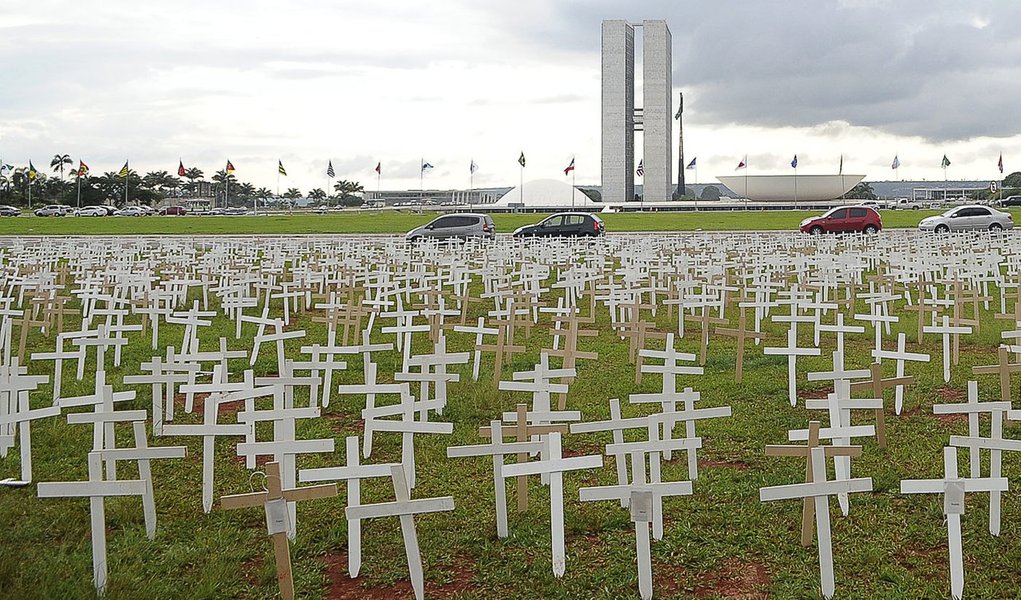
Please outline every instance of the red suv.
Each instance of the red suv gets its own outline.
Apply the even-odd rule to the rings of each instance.
[[[867,234],[874,234],[882,229],[882,218],[874,208],[863,206],[848,206],[835,208],[818,217],[813,217],[803,220],[800,225],[800,231],[815,235],[827,233],[861,232]]]
[[[188,212],[187,208],[183,206],[168,206],[161,209],[160,212],[161,215],[173,215],[182,216],[187,214]]]

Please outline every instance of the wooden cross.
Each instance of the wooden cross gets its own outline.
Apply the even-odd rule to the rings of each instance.
[[[965,494],[969,492],[1002,492],[1008,490],[1008,479],[1001,477],[977,478],[959,478],[958,473],[957,447],[944,447],[944,478],[923,480],[901,480],[901,494],[940,494],[944,495],[943,510],[948,530],[949,559],[951,578],[951,592],[954,599],[959,600],[963,597],[964,580],[963,549],[961,527],[961,518],[965,509]]]
[[[828,600],[832,598],[835,590],[833,571],[832,545],[828,497],[832,495],[872,491],[872,478],[867,478],[827,481],[825,462],[825,450],[821,447],[814,447],[811,451],[813,478],[811,483],[794,484],[760,488],[760,501],[769,501],[812,498],[815,504],[815,514],[822,594]]]
[[[539,461],[511,464],[504,467],[504,477],[511,477],[544,474],[549,476],[551,519],[552,561],[554,577],[561,578],[566,571],[566,560],[564,538],[563,473],[570,471],[599,468],[603,465],[602,456],[597,455],[562,458],[561,436],[560,432],[550,432],[544,441],[546,445],[545,458]]]
[[[998,364],[987,366],[976,366],[972,368],[973,373],[978,375],[995,374],[999,376],[1000,398],[1002,401],[1011,402],[1012,396],[1010,375],[1013,373],[1021,372],[1021,364],[1015,363],[1010,363],[1009,356],[1009,349],[1002,345],[998,347]]]
[[[700,324],[700,341],[699,364],[704,367],[706,361],[710,329],[710,324],[715,325],[725,325],[730,323],[725,319],[711,317],[710,307],[715,304],[708,301],[701,303],[701,312],[699,316],[691,315],[685,315],[684,318],[692,322],[696,322]]]
[[[489,345],[477,345],[476,348],[478,352],[492,352],[495,354],[494,361],[494,373],[493,382],[496,386],[501,379],[503,363],[510,361],[513,354],[518,354],[526,352],[526,346],[515,346],[512,342],[508,344],[507,328],[502,326],[507,320],[494,320],[490,322],[497,326],[498,331],[496,343]]]
[[[746,340],[751,339],[757,343],[761,340],[765,338],[764,334],[748,330],[747,325],[747,317],[743,302],[739,306],[739,319],[737,329],[718,327],[715,329],[716,334],[734,338],[736,339],[736,362],[735,383],[741,383],[743,378],[743,362],[745,350]]]
[[[767,445],[764,452],[767,456],[790,457],[800,457],[806,460],[806,472],[805,483],[812,483],[814,479],[811,456],[812,449],[820,446],[820,423],[816,421],[810,421],[808,430],[807,445]],[[815,503],[807,496],[803,501],[802,531],[801,544],[806,547],[811,545],[814,534]],[[824,445],[825,457],[845,456],[860,457],[862,450],[862,446]]]
[[[268,462],[266,466],[266,491],[243,494],[222,496],[220,500],[221,509],[230,510],[262,506],[265,512],[268,533],[273,542],[278,582],[281,596],[286,600],[294,600],[294,591],[288,535],[288,516],[287,503],[337,496],[337,484],[328,484],[289,489],[283,489],[280,473],[280,465],[276,462]]]
[[[414,522],[414,515],[450,511],[454,510],[454,499],[450,496],[416,500],[411,500],[410,491],[402,466],[396,465],[390,467],[396,502],[391,502],[347,507],[345,513],[348,520],[355,520],[399,516],[409,569],[409,573],[417,600],[424,600],[424,579],[417,535]]]
[[[873,399],[883,399],[885,390],[889,388],[901,388],[912,384],[915,378],[902,376],[883,379],[882,374],[882,364],[877,362],[870,365],[868,380],[850,383],[850,393],[857,393],[870,391]],[[885,408],[878,408],[875,413],[876,419],[876,436],[878,445],[883,448],[887,447],[885,417]]]

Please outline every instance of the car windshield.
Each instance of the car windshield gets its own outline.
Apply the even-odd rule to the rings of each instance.
[[[960,209],[956,208],[952,208],[942,213],[942,215],[940,216],[946,217],[950,217]]]
[[[834,213],[839,210],[843,207],[838,207],[836,208],[830,209],[830,210],[823,214],[820,218],[825,218],[830,217]]]

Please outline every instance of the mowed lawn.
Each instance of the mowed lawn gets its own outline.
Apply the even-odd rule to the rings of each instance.
[[[735,348],[731,340],[713,335],[704,376],[678,377],[678,389],[689,386],[702,392],[702,406],[732,406],[733,417],[699,422],[701,470],[692,496],[664,500],[665,537],[651,546],[656,598],[819,598],[817,548],[800,546],[801,503],[795,501],[761,503],[759,487],[795,483],[805,477],[802,460],[764,456],[765,445],[786,443],[787,432],[826,415],[790,406],[786,397],[787,361],[748,344],[743,384],[734,382]],[[454,423],[454,435],[416,435],[417,498],[453,495],[455,512],[416,517],[429,597],[465,599],[515,598],[600,599],[637,598],[634,533],[627,511],[614,502],[580,503],[578,487],[612,484],[615,476],[611,457],[601,469],[565,475],[567,574],[561,581],[550,570],[549,490],[532,477],[528,513],[517,514],[514,486],[509,484],[510,538],[496,538],[491,461],[487,459],[446,459],[446,446],[483,443],[477,429],[530,395],[498,391],[492,382],[492,355],[485,356],[480,383],[471,382],[471,366],[452,367],[462,380],[450,386],[447,408],[440,420]],[[913,314],[903,310],[893,333],[908,331],[910,351],[932,353],[932,363],[907,367],[916,384],[906,392],[903,415],[888,414],[888,448],[864,438],[864,455],[853,463],[855,477],[873,477],[873,492],[853,496],[849,516],[841,517],[835,500],[830,500],[838,598],[847,599],[908,599],[949,597],[946,528],[940,497],[901,495],[901,479],[942,477],[942,449],[951,434],[966,434],[967,418],[933,416],[933,403],[962,401],[973,365],[994,363],[1000,335],[1011,323],[993,318],[996,302],[982,314],[982,332],[962,339],[961,362],[948,385],[942,381],[938,337],[915,343]],[[155,445],[187,445],[187,459],[157,461],[153,468],[159,525],[155,540],[146,539],[140,500],[117,497],[106,502],[110,578],[107,598],[277,598],[273,554],[261,509],[201,512],[201,442],[195,438],[167,437],[154,440]],[[0,598],[92,598],[88,500],[36,498],[35,487],[0,490]],[[363,524],[364,563],[358,580],[348,578],[344,485],[338,498],[306,502],[299,506],[299,532],[292,549],[297,590],[301,598],[411,598],[398,520],[376,519]],[[1013,490],[1004,496],[1002,536],[988,535],[988,494],[969,494],[963,521],[967,592],[970,598],[1014,598],[1021,587],[1021,499]],[[608,399],[621,398],[624,417],[650,414],[652,407],[627,403],[628,394],[659,391],[661,377],[648,375],[636,386],[627,344],[612,332],[603,306],[594,325],[600,335],[582,340],[579,349],[599,353],[598,360],[581,361],[566,404],[589,420],[608,419]],[[68,424],[63,416],[32,424],[36,482],[86,479],[85,457],[92,444],[92,427]],[[343,465],[344,436],[361,434],[364,397],[334,395],[322,418],[299,421],[299,439],[333,437],[339,452],[299,458],[300,468]],[[215,496],[256,490],[259,484],[235,454],[236,439],[217,439]],[[539,327],[515,340],[528,348],[503,373],[532,369],[542,348],[551,348],[550,315],[543,315]],[[124,352],[121,368],[108,367],[108,381],[119,391],[122,375],[139,373],[139,364],[153,356],[148,335],[136,335]],[[214,350],[221,335],[233,349],[251,349],[255,326],[246,325],[241,340],[234,340],[234,326],[221,316],[201,332],[203,350]],[[830,386],[804,381],[806,371],[830,370],[834,338],[823,336],[823,356],[798,360],[801,397],[822,397]],[[601,455],[610,435],[566,435],[567,455]],[[288,356],[298,357],[298,346],[327,339],[324,327],[304,313],[287,328],[307,330],[306,340],[288,340]],[[869,364],[872,332],[848,338],[845,357],[850,368]],[[370,463],[400,459],[400,436],[378,432]],[[91,352],[84,381],[75,381],[72,366],[65,364],[64,395],[89,394],[95,367]],[[363,482],[362,502],[392,501],[392,492],[382,480]],[[362,382],[361,357],[354,355],[333,385]],[[662,470],[665,481],[687,479],[686,457],[677,454]],[[398,352],[376,354],[382,383],[401,365]],[[182,340],[183,326],[161,325],[159,351]],[[273,348],[265,346],[254,369],[259,376],[276,372]],[[997,377],[983,376],[979,386],[983,401],[998,399]],[[0,478],[18,475],[17,450],[0,459]],[[660,330],[677,331],[677,317],[661,307],[655,318]],[[150,387],[134,386],[139,398],[120,409],[149,409]],[[698,326],[691,323],[679,349],[698,352]],[[28,351],[52,351],[54,341],[32,332]],[[451,333],[449,351],[469,351],[472,336]],[[1004,475],[1014,480],[1021,472],[1017,457],[1004,455]],[[785,327],[770,323],[766,345],[783,344]],[[32,395],[33,409],[49,405],[50,386]],[[30,361],[32,374],[52,374],[52,362]],[[177,423],[198,423],[201,413],[184,414],[179,403]],[[231,363],[232,379],[239,378],[248,361]],[[1021,425],[1009,425],[1003,437],[1021,438]],[[429,352],[425,336],[415,340],[414,353]],[[119,428],[118,445],[129,444],[129,429]],[[811,346],[811,333],[805,329],[798,346]],[[858,425],[874,422],[868,413],[855,416]],[[122,464],[123,478],[138,472],[132,465]],[[298,391],[295,403],[305,405],[307,395]],[[886,363],[883,375],[892,377],[894,364]],[[392,341],[392,336],[373,335],[373,341]],[[738,312],[727,309],[732,327]],[[868,312],[862,300],[855,312]],[[223,413],[229,422],[236,407]],[[484,310],[473,305],[472,318]]]
[[[174,217],[122,217],[86,218],[25,216],[14,218],[0,218],[0,235],[237,235],[338,234],[399,234],[430,221],[439,214],[434,212],[374,211],[353,210],[338,214],[297,213],[290,215],[224,217],[198,216]],[[700,211],[696,212],[629,213],[600,214],[610,232],[768,230],[797,230],[801,219],[818,214],[822,211]],[[889,228],[914,228],[921,219],[940,211],[892,211],[882,211],[884,225]],[[547,216],[542,214],[493,214],[498,232],[509,233],[520,226],[537,222]]]

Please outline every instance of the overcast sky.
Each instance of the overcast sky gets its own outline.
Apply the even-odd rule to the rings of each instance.
[[[56,152],[83,159],[96,171],[118,170],[127,157],[137,171],[176,170],[179,159],[210,174],[231,159],[241,179],[275,189],[278,158],[289,172],[280,187],[326,187],[326,162],[331,159],[338,176],[376,188],[375,164],[382,161],[384,189],[417,189],[422,158],[437,167],[426,175],[425,187],[469,187],[469,161],[479,164],[475,187],[516,184],[519,151],[527,155],[526,179],[557,177],[576,154],[578,184],[599,183],[600,21],[606,18],[667,19],[674,38],[674,92],[684,91],[686,158],[697,158],[699,183],[727,174],[748,154],[751,173],[790,173],[789,160],[797,153],[800,173],[833,173],[843,154],[845,171],[877,180],[893,178],[890,162],[899,154],[901,179],[943,179],[942,155],[950,158],[949,178],[995,179],[1001,151],[1007,172],[1021,169],[1021,6],[1017,0],[642,0],[388,1],[264,0],[145,2],[118,0],[92,2],[0,0],[0,155],[7,163],[46,165]]]

